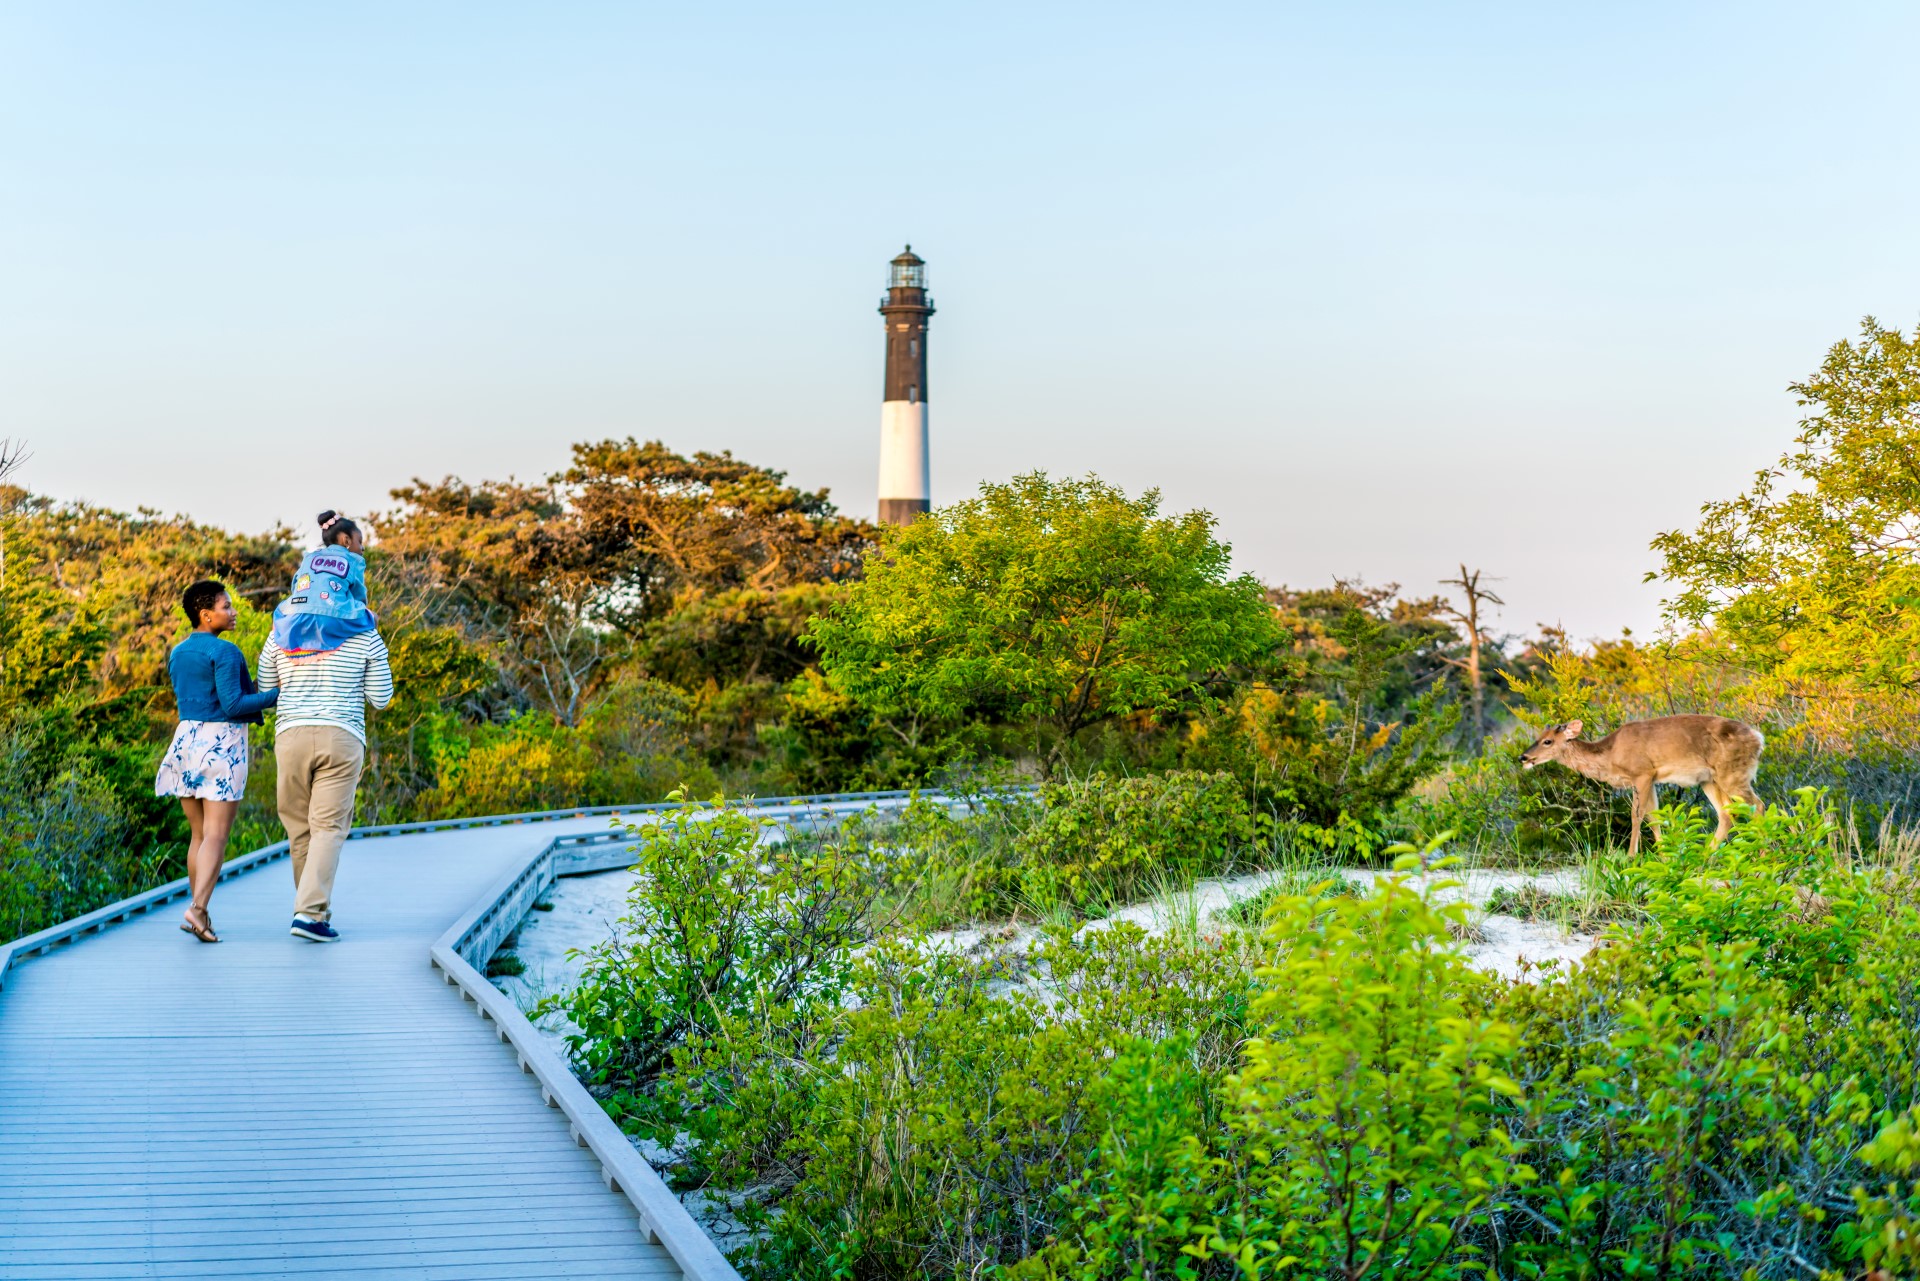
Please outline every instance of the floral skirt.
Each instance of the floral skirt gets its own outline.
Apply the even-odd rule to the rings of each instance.
[[[156,774],[155,795],[237,802],[243,798],[247,782],[249,762],[248,725],[240,723],[181,721]]]

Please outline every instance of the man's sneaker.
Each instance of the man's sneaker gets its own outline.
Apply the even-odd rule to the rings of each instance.
[[[315,942],[324,943],[338,941],[341,935],[328,922],[296,917],[292,923],[290,934]]]

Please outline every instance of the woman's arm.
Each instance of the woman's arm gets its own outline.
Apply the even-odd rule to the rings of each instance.
[[[238,720],[256,715],[275,704],[279,696],[278,688],[255,693],[247,693],[248,680],[245,659],[237,647],[229,643],[224,645],[214,660],[214,670],[217,700],[223,716],[230,720]]]

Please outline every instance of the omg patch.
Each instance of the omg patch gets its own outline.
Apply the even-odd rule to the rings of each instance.
[[[331,574],[338,577],[346,577],[350,571],[350,562],[342,555],[321,553],[313,556],[309,561],[309,567],[312,571]]]

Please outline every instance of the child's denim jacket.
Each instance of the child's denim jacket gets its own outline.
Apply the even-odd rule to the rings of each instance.
[[[281,650],[290,655],[317,653],[335,649],[354,636],[374,629],[377,621],[367,603],[364,556],[338,546],[329,546],[307,553],[294,576],[289,597],[274,610],[274,636]]]

